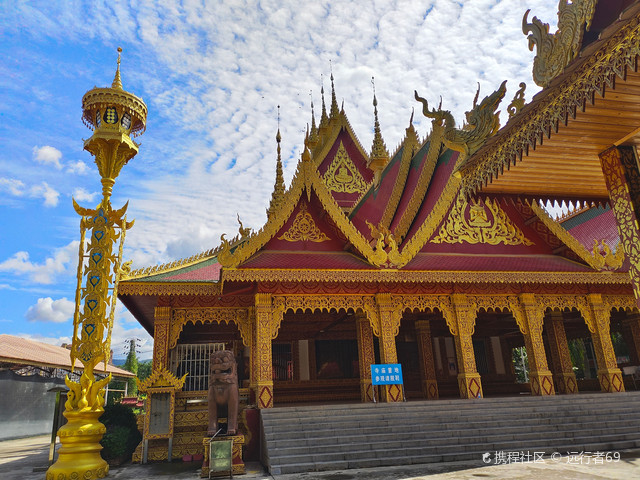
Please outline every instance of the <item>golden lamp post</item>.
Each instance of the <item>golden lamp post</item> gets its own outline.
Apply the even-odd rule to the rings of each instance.
[[[134,224],[126,220],[127,203],[120,210],[113,210],[110,201],[113,186],[121,169],[138,151],[138,146],[130,137],[142,134],[146,127],[147,107],[141,99],[123,89],[120,76],[120,53],[122,49],[118,48],[118,65],[111,88],[94,88],[85,94],[82,101],[83,121],[94,132],[83,147],[93,155],[101,177],[103,198],[95,209],[82,208],[73,200],[74,209],[82,217],[80,223],[81,236],[77,277],[78,281],[75,300],[74,329],[70,356],[72,369],[77,358],[84,365],[79,383],[66,378],[65,382],[69,389],[64,415],[69,421],[57,431],[61,442],[58,460],[47,470],[46,480],[91,480],[105,477],[110,467],[100,456],[100,441],[107,429],[98,419],[103,413],[105,386],[111,379],[111,375],[97,381],[94,372],[99,362],[107,362],[109,357],[115,305],[119,278],[124,269],[121,265],[123,244],[126,231]]]

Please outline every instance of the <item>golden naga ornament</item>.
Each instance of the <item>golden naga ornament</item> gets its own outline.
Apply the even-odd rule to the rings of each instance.
[[[337,151],[336,155],[323,177],[324,180],[329,190],[338,193],[364,193],[367,188],[367,184],[348,154],[342,142],[341,142]]]
[[[537,17],[533,17],[532,23],[527,23],[530,10],[525,13],[522,23],[523,34],[528,35],[529,48],[532,52],[537,45],[537,53],[534,59],[533,78],[536,84],[542,87],[546,87],[562,72],[569,62],[575,58],[579,51],[582,43],[583,27],[585,23],[588,31],[592,20],[597,0],[573,0],[571,4],[566,0],[560,0],[558,15],[558,30],[553,34],[549,34],[549,25],[541,22]]]
[[[499,245],[532,245],[519,228],[515,226],[497,202],[486,199],[483,203],[472,199],[470,203],[460,196],[452,209],[446,222],[440,229],[438,235],[431,240],[432,243],[461,243]]]
[[[307,210],[306,203],[302,202],[300,210],[297,214],[291,227],[282,235],[278,239],[290,242],[309,241],[319,243],[330,240],[330,238],[319,229],[315,223],[312,216]]]
[[[120,278],[130,272],[129,263],[122,265],[122,249],[126,231],[133,226],[133,222],[127,222],[125,214],[127,205],[118,210],[113,209],[110,202],[112,188],[121,169],[138,151],[138,145],[129,138],[145,131],[147,109],[142,100],[123,90],[120,75],[120,52],[116,74],[111,88],[94,88],[83,96],[83,121],[93,130],[93,134],[83,145],[95,157],[103,187],[103,199],[95,209],[82,208],[74,201],[74,209],[82,217],[74,319],[74,327],[70,357],[72,368],[77,358],[83,363],[83,372],[78,383],[66,377],[65,382],[69,389],[64,415],[68,421],[58,432],[61,442],[58,459],[47,471],[46,480],[58,480],[77,479],[90,480],[106,477],[109,466],[100,456],[101,446],[99,442],[106,431],[105,426],[98,420],[104,410],[104,388],[111,379],[111,374],[99,380],[94,373],[98,363],[107,361],[109,356],[116,298]]]

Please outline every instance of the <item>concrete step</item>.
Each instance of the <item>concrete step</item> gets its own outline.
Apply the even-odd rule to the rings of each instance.
[[[313,451],[317,453],[321,453],[333,451],[341,447],[351,449],[355,446],[365,450],[374,449],[378,446],[385,447],[399,447],[404,448],[413,446],[418,443],[425,446],[437,446],[448,445],[454,447],[472,440],[489,441],[495,439],[509,441],[515,441],[522,438],[533,439],[537,438],[546,439],[569,439],[578,438],[584,433],[584,429],[575,428],[570,430],[551,430],[540,428],[523,433],[521,429],[514,428],[505,432],[499,429],[483,432],[482,436],[465,431],[456,431],[443,435],[439,432],[435,435],[424,432],[408,433],[399,438],[391,434],[336,437],[329,442],[324,438],[303,439],[275,441],[269,442],[275,453],[272,458],[290,455],[300,455]],[[628,434],[635,434],[640,428],[640,421],[630,425],[611,428],[601,428],[588,430],[594,437],[609,434],[621,435]]]
[[[272,473],[297,473],[306,471],[329,470],[477,459],[486,451],[544,451],[548,453],[575,451],[605,451],[640,447],[640,392],[619,394],[585,394],[570,396],[484,399],[476,401],[452,400],[390,404],[365,404],[293,407],[262,410],[264,462]]]
[[[432,417],[418,421],[422,429],[427,431],[434,430],[454,430],[458,428],[490,428],[494,426],[501,427],[551,424],[556,425],[570,425],[578,423],[595,423],[615,421],[629,421],[640,420],[640,410],[626,409],[624,411],[606,414],[594,410],[581,414],[572,414],[557,415],[541,413],[523,416],[522,412],[517,416],[505,418],[502,414],[496,420],[487,415],[480,415],[483,420],[476,420],[472,417],[464,418]],[[413,430],[417,421],[415,417],[402,417],[372,421],[371,419],[361,420],[358,416],[351,420],[339,421],[332,419],[327,419],[323,422],[306,422],[300,418],[296,421],[271,423],[265,426],[264,434],[268,439],[285,434],[295,437],[300,433],[312,433],[317,436],[329,435],[334,436],[356,431],[364,433],[387,432],[400,433]]]

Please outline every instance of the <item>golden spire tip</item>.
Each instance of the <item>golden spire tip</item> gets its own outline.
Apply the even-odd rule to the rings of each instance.
[[[123,90],[123,88],[120,75],[120,66],[122,49],[123,48],[119,47],[117,48],[118,54],[117,63],[117,67],[114,79],[112,83],[112,88],[120,90]]]

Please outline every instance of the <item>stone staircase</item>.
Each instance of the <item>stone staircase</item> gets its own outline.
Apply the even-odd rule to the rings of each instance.
[[[279,474],[439,462],[476,460],[481,467],[483,453],[527,451],[532,455],[536,452],[600,452],[640,447],[640,392],[628,392],[619,394],[602,393],[538,397],[529,396],[457,400],[426,401],[392,404],[358,404],[288,407],[262,410],[263,446],[262,461],[272,474]]]

